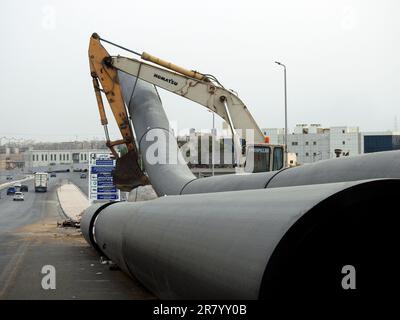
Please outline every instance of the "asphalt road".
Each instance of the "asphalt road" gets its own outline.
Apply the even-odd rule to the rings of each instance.
[[[57,199],[56,189],[63,179],[67,179],[77,184],[87,194],[87,179],[79,179],[79,173],[57,173],[57,178],[49,178],[49,188],[47,193],[34,193],[32,181],[27,182],[30,191],[25,193],[25,201],[13,201],[12,196],[6,196],[6,189],[1,190],[0,207],[0,299],[155,299],[152,295],[136,281],[118,270],[110,270],[108,265],[101,264],[97,253],[86,243],[77,229],[71,228],[57,228],[57,221],[62,221],[64,218]],[[56,271],[56,289],[43,289],[41,284],[44,276],[41,272],[44,265],[54,266]]]

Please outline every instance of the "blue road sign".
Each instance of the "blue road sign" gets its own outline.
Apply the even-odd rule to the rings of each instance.
[[[99,172],[98,174],[97,172],[97,176],[98,180],[100,178],[112,178],[111,172]]]
[[[118,194],[97,194],[97,200],[117,200],[118,198]]]
[[[94,174],[107,172],[111,173],[114,169],[114,167],[110,166],[92,166],[91,169],[91,173]]]
[[[112,172],[115,168],[116,159],[113,159],[111,154],[103,153],[98,153],[94,152],[89,155],[90,170],[89,181],[89,197],[91,201],[101,201],[120,200],[120,192],[116,187],[113,181]]]
[[[110,186],[114,186],[114,185],[113,181],[97,181],[97,185],[100,186],[105,186],[103,187]]]
[[[98,184],[97,191],[98,195],[100,193],[113,193],[117,192],[117,190],[115,186],[101,186],[101,188]]]
[[[113,178],[111,176],[109,177],[97,177],[97,181],[102,181],[107,182],[105,181],[109,182],[113,182]]]
[[[96,166],[114,166],[114,160],[110,159],[100,159],[96,160]]]

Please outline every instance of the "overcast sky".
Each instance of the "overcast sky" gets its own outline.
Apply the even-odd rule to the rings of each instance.
[[[288,121],[291,129],[296,123],[319,123],[326,127],[341,125],[358,126],[365,131],[395,130],[395,116],[400,122],[400,62],[400,36],[399,1],[290,0],[284,1],[211,1],[207,0],[189,1],[115,1],[42,1],[0,0],[1,65],[0,78],[0,136],[20,137],[51,141],[103,137],[90,77],[87,54],[89,37],[95,31],[105,38],[140,52],[145,51],[188,68],[215,75],[225,87],[234,89],[247,105],[260,127],[284,127],[283,70],[273,62],[277,59],[288,66]],[[179,128],[211,128],[212,115],[202,107],[170,94],[161,92],[162,98],[170,120],[177,121]],[[114,48],[112,53],[122,53]]]

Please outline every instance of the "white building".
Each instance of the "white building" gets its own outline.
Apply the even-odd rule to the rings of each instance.
[[[338,127],[324,128],[319,124],[297,124],[292,133],[288,133],[288,153],[295,153],[299,164],[303,164],[336,157],[335,150],[340,149],[341,155],[347,154],[352,155],[361,154],[361,135],[357,127]],[[284,144],[284,129],[281,128],[269,129],[262,129],[263,133],[270,138],[270,144]]]
[[[330,139],[329,130],[314,126],[306,127],[308,128],[302,126],[302,130],[300,134],[299,129],[301,128],[295,127],[298,129],[292,134],[288,135],[288,151],[296,154],[298,164],[301,164],[313,162],[330,158]]]
[[[101,150],[83,149],[78,150],[30,150],[25,152],[25,166],[28,168],[47,168],[51,169],[52,167],[75,168],[81,168],[87,166],[88,162],[88,158],[89,152],[109,152],[109,150]]]
[[[347,127],[344,126],[340,127],[330,127],[330,151],[331,157],[335,157],[335,149],[340,149],[342,155],[345,154],[349,156],[356,155],[362,153],[362,143],[361,134],[358,127]]]

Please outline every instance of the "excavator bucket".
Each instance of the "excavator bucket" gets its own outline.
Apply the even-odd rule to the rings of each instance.
[[[148,185],[149,181],[147,177],[143,172],[138,162],[138,155],[136,150],[130,150],[124,155],[118,158],[117,158],[115,170],[112,173],[113,179],[116,187],[122,191],[128,192],[135,188],[139,186]]]

